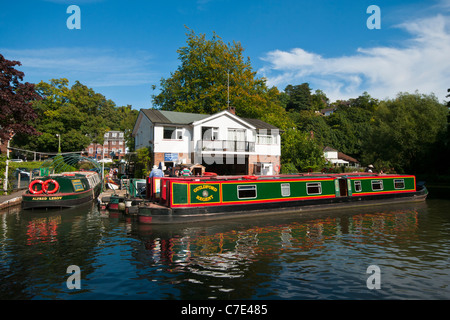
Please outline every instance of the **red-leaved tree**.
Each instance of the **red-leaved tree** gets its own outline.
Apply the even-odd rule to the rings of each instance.
[[[35,120],[37,116],[32,107],[32,102],[41,98],[36,92],[33,84],[26,82],[22,84],[24,73],[14,68],[17,64],[19,66],[22,64],[18,61],[11,61],[6,59],[0,53],[0,141],[8,141],[14,133],[21,133],[31,135],[39,134],[32,125],[33,120]]]

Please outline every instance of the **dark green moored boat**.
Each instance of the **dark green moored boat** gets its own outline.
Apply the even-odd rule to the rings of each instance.
[[[264,176],[230,176],[174,178],[147,178],[147,201],[139,205],[138,216],[140,222],[158,224],[205,220],[221,219],[279,213],[287,214],[291,212],[320,210],[339,207],[384,204],[425,200],[428,193],[424,185],[416,184],[416,176],[408,175],[396,175],[357,173],[351,174],[311,174]]]
[[[30,184],[28,190],[22,195],[22,205],[24,209],[63,207],[73,207],[77,205],[91,201],[97,198],[101,190],[102,182],[97,172],[89,171],[79,171],[77,172],[67,172],[40,177],[35,178]]]

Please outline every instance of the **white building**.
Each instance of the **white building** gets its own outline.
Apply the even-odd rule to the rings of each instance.
[[[324,154],[324,158],[331,164],[335,166],[345,166],[358,167],[360,166],[358,160],[357,160],[334,149],[329,147],[325,147],[323,150]]]
[[[281,144],[280,132],[277,128],[260,120],[237,117],[233,109],[227,110],[211,115],[164,111],[153,109],[141,109],[134,127],[132,134],[135,138],[135,144],[136,150],[145,147],[151,147],[153,158],[153,163],[159,165],[162,161],[167,168],[179,164],[200,164],[206,167],[206,171],[214,172],[220,174],[245,174],[270,175],[278,173],[280,166]]]

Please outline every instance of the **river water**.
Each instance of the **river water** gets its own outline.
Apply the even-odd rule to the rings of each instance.
[[[430,198],[426,202],[390,206],[318,212],[308,216],[296,215],[289,218],[274,216],[265,218],[166,226],[141,225],[127,216],[100,213],[94,205],[55,211],[24,211],[13,209],[0,213],[0,299],[175,299],[179,300],[216,299],[222,300],[233,299],[295,300],[302,299],[450,299],[450,200]],[[68,266],[78,266],[80,273],[68,270]]]

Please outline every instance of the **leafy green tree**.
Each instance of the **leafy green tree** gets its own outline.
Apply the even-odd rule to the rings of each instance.
[[[132,135],[132,131],[136,122],[139,112],[138,110],[132,109],[131,104],[126,106],[122,106],[117,108],[115,113],[120,117],[119,126],[118,130],[123,131],[125,140],[126,146],[130,152],[135,150],[135,141]]]
[[[136,149],[137,156],[135,164],[135,177],[138,178],[142,178],[148,176],[151,170],[152,160],[152,156],[151,149],[147,147],[145,147],[137,150]]]
[[[15,135],[14,144],[25,149],[46,152],[56,152],[58,148],[58,134],[61,139],[61,148],[63,152],[80,151],[87,147],[92,142],[102,144],[104,139],[104,133],[110,130],[119,130],[124,131],[128,146],[132,140],[131,131],[138,115],[138,110],[132,110],[131,106],[116,107],[114,102],[77,81],[70,88],[68,79],[53,79],[48,83],[42,81],[35,87],[41,98],[32,105],[34,110],[38,116],[32,124],[43,134],[37,137],[32,137],[28,135]]]
[[[414,173],[426,171],[428,166],[433,163],[432,159],[437,156],[432,153],[433,148],[447,128],[447,117],[448,111],[446,107],[440,103],[434,94],[424,95],[416,92],[415,94],[404,93],[400,93],[395,99],[383,101],[380,103],[374,114],[374,122],[370,134],[368,143],[365,146],[365,157],[366,161],[374,162],[378,160],[391,164],[399,172],[407,172]]]
[[[288,166],[281,172],[286,173],[292,173],[292,166],[295,166],[298,172],[319,171],[323,168],[325,162],[321,146],[319,146],[313,138],[307,133],[293,129],[289,129],[284,134],[284,142],[281,149],[281,157],[283,161],[282,170],[284,165]]]
[[[286,85],[285,92],[288,97],[288,100],[286,106],[286,110],[288,111],[292,110],[295,111],[308,110],[312,110],[313,106],[313,101],[311,93],[311,89],[308,83],[304,83],[299,85]]]
[[[196,35],[193,30],[188,29],[186,45],[177,50],[181,64],[167,79],[161,79],[160,86],[160,93],[153,96],[153,104],[164,110],[209,114],[214,114],[227,108],[229,95],[229,105],[234,107],[238,116],[253,118],[258,118],[283,128],[288,125],[288,119],[279,100],[279,91],[275,88],[267,88],[265,79],[257,77],[256,72],[252,68],[249,58],[244,59],[243,54],[244,49],[239,42],[225,44],[222,39],[214,33],[209,41],[205,35]]]
[[[319,89],[317,89],[311,96],[311,105],[313,110],[315,111],[319,111],[323,109],[327,108],[330,102],[329,99],[323,91]]]

